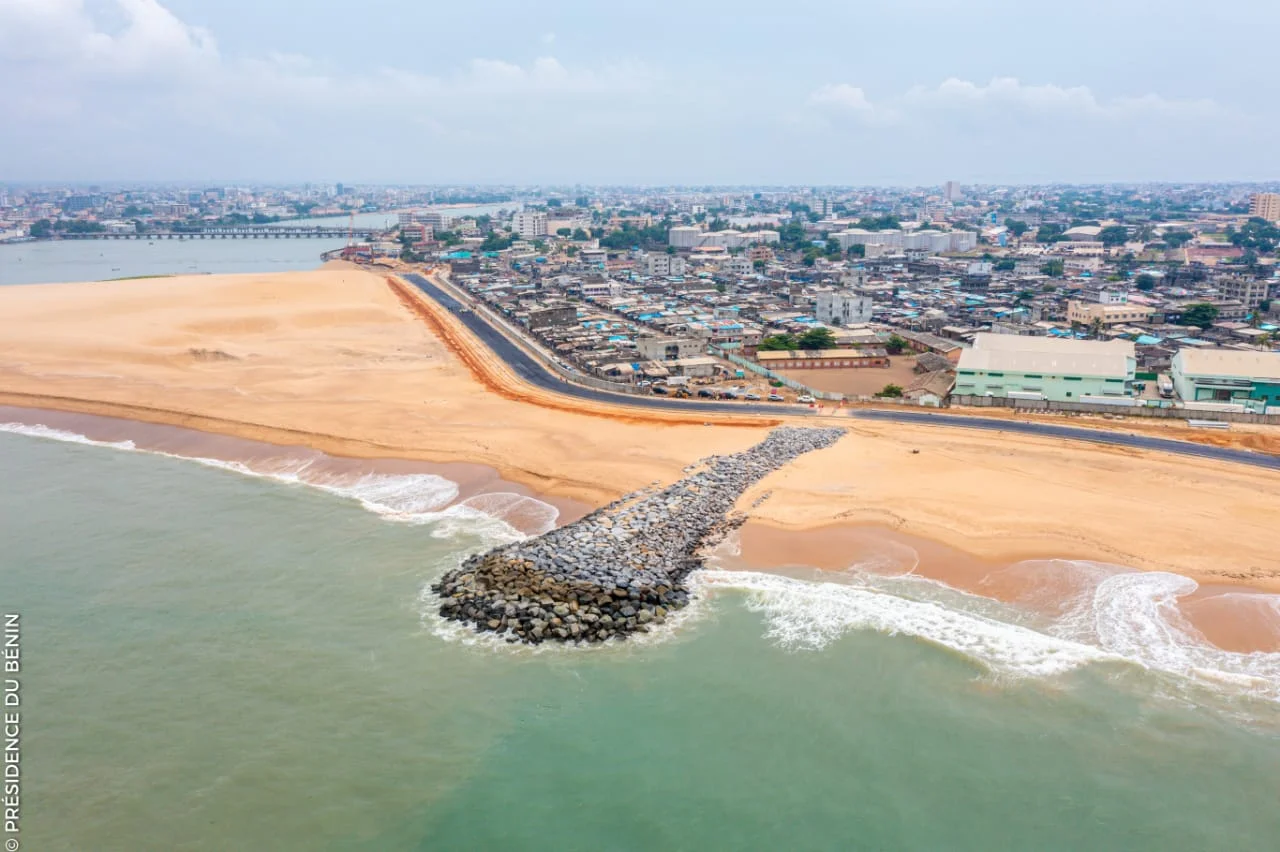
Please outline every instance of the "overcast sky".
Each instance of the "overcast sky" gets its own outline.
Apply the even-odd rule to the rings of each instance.
[[[1226,180],[1268,180],[1280,177],[1280,75],[1276,70],[1279,0],[1076,0],[1062,4],[1017,0],[874,0],[602,3],[598,0],[357,0],[0,0],[0,180],[227,180],[263,182],[873,184]]]

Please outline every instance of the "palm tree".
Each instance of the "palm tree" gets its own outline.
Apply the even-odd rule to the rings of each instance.
[[[1100,317],[1096,317],[1089,323],[1089,335],[1094,339],[1100,338],[1104,327],[1103,321]]]

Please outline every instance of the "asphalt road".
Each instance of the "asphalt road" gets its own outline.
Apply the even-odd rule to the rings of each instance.
[[[404,278],[457,316],[459,320],[503,360],[522,379],[530,384],[560,394],[591,401],[653,409],[722,414],[743,412],[776,416],[809,414],[811,410],[781,403],[767,404],[727,401],[672,400],[658,395],[628,395],[599,390],[570,383],[550,372],[505,335],[422,275],[406,274]]]
[[[749,413],[775,416],[808,414],[811,410],[789,405],[666,399],[660,396],[636,396],[612,393],[570,383],[553,374],[494,327],[421,275],[408,273],[404,278],[457,316],[460,321],[501,358],[524,381],[552,392],[581,399],[634,407],[671,411],[716,413]],[[1117,432],[1052,424],[901,410],[862,409],[849,412],[852,418],[1024,434],[1174,453],[1186,456],[1239,463],[1280,471],[1280,456]]]

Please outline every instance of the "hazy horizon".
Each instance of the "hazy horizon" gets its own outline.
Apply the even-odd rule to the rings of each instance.
[[[781,10],[718,2],[604,9],[578,0],[533,6],[509,0],[436,8],[370,0],[356,13],[349,4],[317,0],[304,6],[228,0],[0,0],[0,108],[13,118],[0,142],[0,159],[22,183],[189,183],[586,186],[936,186],[949,179],[968,185],[1261,183],[1277,178],[1270,150],[1280,125],[1275,109],[1280,80],[1256,70],[1280,24],[1280,4],[1232,0],[1212,6],[1176,0],[1158,6],[1083,0],[1068,8],[1039,13],[1011,0],[905,0],[885,8],[798,1]],[[1231,38],[1205,38],[1229,25]]]

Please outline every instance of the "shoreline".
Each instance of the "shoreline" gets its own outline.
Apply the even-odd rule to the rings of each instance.
[[[1046,617],[1059,617],[1074,599],[1093,590],[1094,581],[1084,582],[1070,570],[1072,563],[1112,575],[1152,573],[1141,568],[1039,550],[1014,557],[981,555],[944,541],[871,524],[848,523],[801,530],[786,530],[752,519],[739,530],[739,553],[722,557],[723,568],[785,573],[789,570],[812,570],[817,580],[838,581],[838,575],[856,569],[885,576],[913,574],[968,593],[1017,606]],[[1274,591],[1245,584],[1204,583],[1197,581],[1197,590],[1177,599],[1176,610],[1205,641],[1222,650],[1238,653],[1280,652],[1280,608],[1269,612],[1256,604],[1279,600]]]
[[[739,552],[719,559],[722,568],[789,575],[798,569],[813,572],[812,580],[835,580],[852,566],[888,576],[913,573],[960,590],[1029,609],[1043,615],[1053,615],[1076,590],[1055,583],[1052,564],[1075,563],[1111,564],[1118,573],[1140,573],[1160,568],[1110,563],[1105,559],[1028,543],[1025,547],[977,550],[917,531],[910,534],[873,520],[786,526],[754,513],[738,532]],[[321,467],[332,473],[435,474],[457,484],[459,492],[449,506],[486,493],[511,492],[546,503],[558,511],[555,528],[571,523],[601,505],[514,481],[497,467],[469,461],[410,458],[393,455],[335,453],[313,443],[285,443],[228,432],[210,432],[186,424],[153,422],[115,415],[12,405],[0,393],[0,423],[16,422],[72,432],[98,442],[132,441],[140,451],[250,465],[265,458],[273,461],[321,457]],[[1237,653],[1280,651],[1280,620],[1256,606],[1251,596],[1277,594],[1275,585],[1243,582],[1215,583],[1192,577],[1199,587],[1177,602],[1179,612],[1210,645]],[[738,503],[745,505],[756,491],[749,491]],[[229,427],[235,421],[212,421]]]
[[[441,462],[385,456],[347,456],[330,453],[309,444],[279,443],[236,435],[207,432],[187,426],[147,422],[122,417],[0,404],[0,422],[44,427],[71,433],[104,444],[130,441],[138,452],[174,457],[194,462],[209,461],[243,465],[257,474],[270,476],[272,471],[254,466],[267,462],[274,464],[307,464],[322,476],[403,475],[427,474],[441,477],[457,485],[458,492],[449,506],[488,494],[511,493],[543,502],[557,510],[556,526],[574,521],[588,513],[594,507],[566,496],[543,493],[506,478],[499,470],[487,465],[461,461]],[[526,535],[532,531],[513,524]]]

